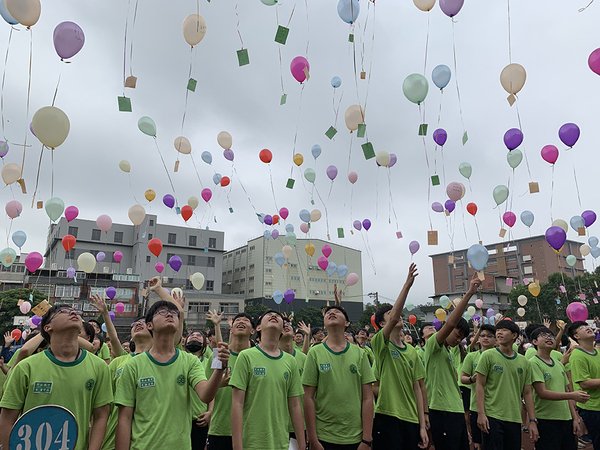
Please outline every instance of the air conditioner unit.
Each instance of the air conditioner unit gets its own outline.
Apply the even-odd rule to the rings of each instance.
[[[110,268],[106,266],[104,267],[103,268],[103,273],[108,274],[110,269]]]
[[[162,283],[168,283],[169,278],[167,277],[162,277]]]
[[[126,270],[126,274],[131,275],[132,273],[132,268],[127,268]]]
[[[320,294],[320,291],[315,291],[315,295],[316,295]]]
[[[53,270],[57,270],[58,268],[58,264],[56,263],[52,263],[51,265],[51,269]]]

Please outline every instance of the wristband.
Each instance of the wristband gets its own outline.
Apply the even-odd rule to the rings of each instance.
[[[529,419],[529,422],[534,423],[536,423],[537,425],[538,420],[536,419]]]
[[[370,440],[372,441],[368,441],[364,439],[362,439],[361,442],[369,446],[370,447],[372,447],[372,442],[374,441]]]

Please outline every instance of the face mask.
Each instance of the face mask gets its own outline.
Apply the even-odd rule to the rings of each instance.
[[[186,347],[189,352],[194,353],[198,352],[198,351],[202,350],[204,344],[198,341],[190,341],[186,343]]]

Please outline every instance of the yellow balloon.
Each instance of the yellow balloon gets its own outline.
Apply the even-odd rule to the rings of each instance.
[[[422,11],[427,12],[431,10],[434,6],[436,2],[436,0],[413,0],[414,3],[416,7]]]
[[[195,272],[191,277],[191,281],[195,289],[200,290],[204,284],[205,278],[203,274],[199,272]]]
[[[311,222],[317,222],[321,217],[321,211],[317,209],[311,211],[310,216]]]
[[[357,129],[359,124],[364,124],[364,111],[360,105],[352,105],[346,110],[345,115],[345,119],[346,125],[351,132]]]
[[[381,166],[386,167],[389,165],[390,161],[390,154],[385,151],[381,151],[377,153],[376,158],[377,163]]]
[[[128,213],[130,219],[134,225],[139,226],[143,221],[145,217],[146,213],[145,209],[140,204],[132,206],[129,210]]]
[[[293,158],[293,162],[298,166],[301,166],[304,160],[303,155],[299,153],[296,153]]]
[[[1,170],[1,175],[3,180],[7,185],[11,184],[15,182],[21,178],[21,170],[20,166],[14,163],[8,163],[3,166]]]
[[[445,310],[441,308],[438,308],[435,313],[436,318],[442,322],[444,322],[445,319],[447,314]]]
[[[315,247],[312,243],[307,243],[305,247],[305,250],[308,255],[313,256],[315,252],[316,248]]]
[[[192,149],[190,141],[186,138],[182,136],[175,138],[174,144],[175,148],[178,152],[179,152],[183,154],[190,154]]]
[[[197,197],[193,196],[188,199],[188,205],[194,210],[198,207],[199,203],[199,199]]]
[[[201,42],[206,34],[207,28],[205,20],[200,16],[196,14],[191,14],[184,19],[182,26],[182,30],[184,38],[188,44],[192,46],[196,45]]]
[[[224,149],[226,150],[231,149],[232,143],[232,136],[227,131],[223,131],[218,134],[217,139],[218,144]]]
[[[526,72],[524,68],[520,64],[512,63],[505,67],[502,71],[500,76],[500,80],[503,88],[510,94],[517,94],[523,87],[525,83],[526,79]]]
[[[18,22],[27,27],[35,25],[39,19],[41,12],[41,7],[40,0],[5,0],[5,4],[6,8],[12,17]]]
[[[534,283],[530,283],[528,287],[529,292],[535,297],[537,297],[539,294],[541,290],[540,286],[538,284]]]
[[[77,260],[79,269],[87,273],[91,273],[94,269],[96,265],[96,259],[90,252],[85,252],[80,255]]]
[[[560,219],[556,219],[552,224],[552,226],[557,226],[561,228],[567,233],[568,233],[569,227],[568,229],[568,225],[565,220]]]
[[[156,198],[156,194],[154,190],[150,189],[145,192],[145,198],[149,201],[151,202],[152,201]]]
[[[33,130],[37,138],[46,146],[53,149],[59,146],[64,142],[68,135],[70,130],[70,122],[66,114],[58,108],[50,106],[40,108],[35,114],[32,119],[32,124]]]
[[[119,162],[119,168],[123,171],[127,173],[129,173],[131,169],[130,163],[126,160],[123,160]]]
[[[287,260],[288,259],[292,256],[293,250],[291,246],[287,245],[283,247],[281,252]]]

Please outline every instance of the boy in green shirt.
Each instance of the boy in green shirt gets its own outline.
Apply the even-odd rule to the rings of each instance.
[[[311,449],[317,450],[350,449],[367,450],[372,446],[373,404],[373,391],[372,384],[375,380],[369,361],[363,349],[346,341],[344,331],[349,325],[347,313],[341,306],[336,305],[325,308],[324,323],[328,333],[327,342],[320,345],[313,346],[308,353],[302,381],[305,389],[304,408],[307,431]]]
[[[496,324],[496,342],[500,346],[482,353],[477,366],[476,393],[478,417],[477,424],[483,433],[483,449],[488,450],[521,450],[521,397],[523,397],[530,420],[529,432],[534,443],[539,435],[538,431],[531,385],[531,367],[529,361],[523,356],[514,351],[513,344],[519,334],[519,328],[513,321],[505,319]]]
[[[578,403],[580,417],[583,419],[593,444],[594,450],[600,450],[600,352],[594,348],[594,340],[595,336],[594,332],[586,322],[579,321],[573,323],[569,328],[569,335],[578,342],[579,346],[572,352],[570,359],[572,378],[575,389],[580,389],[587,392],[590,396],[590,400],[586,404]]]
[[[78,436],[76,450],[99,450],[103,440],[112,400],[112,391],[106,363],[79,347],[78,336],[82,326],[82,321],[76,310],[65,304],[59,304],[50,308],[43,317],[39,327],[45,340],[50,343],[50,348],[25,359],[13,368],[5,386],[4,395],[0,404],[2,411],[0,417],[0,442],[2,448],[9,449],[9,440],[11,429],[21,413],[25,413],[33,408],[44,405],[58,405],[66,408],[74,414],[78,424]],[[90,431],[90,421],[93,417],[93,425]]]
[[[381,330],[370,340],[375,354],[375,362],[379,376],[380,385],[373,427],[373,450],[395,450],[427,448],[428,438],[425,421],[423,398],[419,381],[424,378],[424,368],[414,348],[403,340],[403,321],[401,315],[409,291],[418,275],[416,265],[411,263],[406,281],[393,307],[389,305],[381,307],[375,314],[375,322]]]
[[[279,341],[283,331],[283,317],[278,311],[270,310],[258,319],[257,331],[260,341],[260,345],[243,351],[239,354],[230,383],[232,387],[231,427],[234,450],[287,450],[289,446],[288,417],[292,419],[293,427],[301,449],[305,449],[306,442],[304,438],[302,416],[299,397],[302,393],[296,359],[279,348]]]

